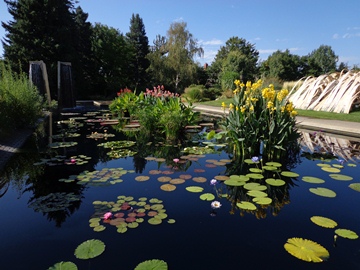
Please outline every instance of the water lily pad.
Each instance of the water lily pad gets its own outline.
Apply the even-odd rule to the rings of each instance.
[[[200,194],[200,199],[203,200],[207,201],[211,201],[215,199],[215,196],[211,193],[205,193],[201,195]]]
[[[140,224],[135,221],[134,221],[130,223],[128,223],[127,227],[130,228],[137,228],[139,225]]]
[[[309,176],[304,176],[303,175],[302,180],[309,183],[320,184],[325,182],[326,181],[320,178]]]
[[[171,184],[163,184],[165,185],[161,185],[160,188],[161,190],[170,192],[175,190],[176,188],[176,186]]]
[[[186,190],[190,192],[198,193],[203,191],[204,189],[203,187],[195,186],[189,186],[185,188],[187,189]]]
[[[360,192],[360,183],[353,183],[349,185],[350,188],[356,191]]]
[[[327,172],[334,173],[339,173],[341,170],[337,168],[331,167],[321,167],[322,170]]]
[[[327,228],[334,228],[338,225],[337,224],[334,220],[324,217],[320,216],[313,216],[310,218],[312,222],[319,226],[321,226]]]
[[[214,179],[221,181],[225,181],[229,179],[229,176],[221,175],[218,175],[214,176]]]
[[[251,200],[254,202],[261,205],[266,205],[271,204],[272,200],[271,198],[267,197],[255,197]]]
[[[137,181],[141,182],[149,180],[151,178],[148,176],[138,176],[134,179]]]
[[[162,219],[156,218],[152,217],[154,218],[150,218],[148,221],[149,224],[154,225],[158,225],[162,223]]]
[[[203,183],[207,181],[208,180],[204,177],[193,177],[192,180],[199,183]]]
[[[166,176],[162,176],[158,178],[158,181],[161,182],[169,182],[171,179],[171,177]]]
[[[96,232],[100,232],[105,230],[107,228],[103,225],[100,225],[93,227],[93,230]]]
[[[273,166],[266,165],[262,167],[264,170],[270,171],[274,171],[278,169],[277,167]]]
[[[266,164],[267,166],[280,167],[282,166],[282,164],[278,162],[266,162]]]
[[[96,257],[100,255],[104,252],[105,248],[105,244],[100,240],[96,239],[92,239],[84,242],[79,245],[76,249],[74,255],[79,259],[88,259]]]
[[[242,186],[246,184],[246,182],[244,181],[233,179],[228,179],[230,180],[226,180],[224,183],[225,185],[232,186]]]
[[[281,186],[285,185],[286,182],[284,180],[280,179],[269,178],[265,180],[266,183],[272,186]]]
[[[124,233],[129,229],[127,227],[121,226],[119,227],[117,227],[117,232],[120,233]]]
[[[253,173],[262,173],[262,170],[258,168],[250,168],[249,171]]]
[[[353,231],[346,229],[338,229],[334,231],[336,232],[335,233],[340,236],[345,238],[352,239],[357,239],[358,237],[358,235]]]
[[[292,178],[300,176],[299,175],[299,174],[294,172],[288,171],[282,171],[281,174],[282,175],[286,177],[292,177]]]
[[[175,219],[169,219],[167,222],[170,224],[174,224],[176,222]]]
[[[284,246],[285,250],[289,252],[292,255],[299,259],[309,262],[322,262],[328,258],[330,256],[329,253],[324,247],[317,243],[313,241],[306,239],[298,238],[294,237],[287,240],[287,242]]]
[[[309,191],[315,194],[320,196],[332,198],[336,197],[336,193],[333,191],[329,189],[325,188],[317,187],[319,188],[312,188],[308,189],[311,190]]]
[[[267,197],[267,193],[263,192],[264,191],[255,190],[251,190],[246,193],[246,194],[253,197]]]
[[[168,266],[166,262],[162,260],[154,259],[152,260],[148,260],[141,263],[137,265],[135,269],[133,270],[148,270],[152,269],[161,270],[167,270],[168,268]]]
[[[178,184],[182,184],[186,181],[185,180],[180,178],[176,178],[171,180],[170,179],[170,183],[175,185]]]
[[[255,183],[252,182],[245,184],[243,187],[248,190],[266,190],[267,188],[266,186],[262,185],[258,184],[260,183]]]
[[[47,269],[50,270],[77,270],[78,268],[73,262],[67,261],[66,262],[62,261],[57,263],[56,264],[49,268]]]
[[[245,201],[243,201],[241,202],[236,204],[237,206],[238,207],[244,210],[256,210],[257,208],[253,203]]]
[[[265,177],[261,174],[257,173],[250,173],[245,175],[249,177],[249,178],[256,179],[262,179]]]
[[[343,181],[349,181],[353,180],[353,177],[341,174],[329,174],[329,176],[333,179]]]

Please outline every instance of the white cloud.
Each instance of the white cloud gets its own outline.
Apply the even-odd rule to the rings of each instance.
[[[223,41],[214,38],[214,39],[207,41],[200,40],[199,43],[202,45],[206,46],[221,45],[223,44]]]
[[[258,41],[262,39],[259,37],[254,38],[255,41]]]
[[[340,35],[336,33],[335,33],[332,38],[335,39],[339,39],[340,37]]]
[[[174,22],[183,22],[184,20],[184,18],[183,17],[179,17],[179,18],[174,19]]]
[[[260,49],[258,50],[260,54],[270,54],[275,52],[276,51],[278,50],[276,49]]]

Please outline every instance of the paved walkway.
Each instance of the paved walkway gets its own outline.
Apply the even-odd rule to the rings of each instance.
[[[333,134],[352,137],[360,139],[360,122],[351,122],[335,120],[319,119],[314,118],[304,117],[297,116],[297,126],[302,129],[327,132]],[[193,109],[209,115],[219,115],[224,114],[224,110],[220,107],[210,106],[198,104],[194,104],[195,108]],[[225,114],[228,114],[228,109],[226,109]]]
[[[297,126],[302,129],[326,132],[338,135],[346,136],[360,139],[360,123],[335,120],[316,119],[312,118],[304,117],[297,117]],[[14,153],[23,145],[33,132],[33,130],[29,129],[20,130],[10,136],[5,140],[4,139],[0,140],[0,171],[2,170],[7,162]],[[218,107],[195,104],[194,110],[199,111],[205,114],[217,116],[223,114],[224,112],[222,108]],[[226,115],[228,112],[228,110],[224,110]]]

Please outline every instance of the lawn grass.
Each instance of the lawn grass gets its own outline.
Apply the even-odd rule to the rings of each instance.
[[[305,110],[298,110],[297,108],[298,115],[301,116],[314,118],[327,119],[340,120],[345,121],[356,122],[360,122],[360,111],[355,111],[348,114],[319,111]],[[222,102],[226,102],[227,108],[232,101],[232,99],[218,99],[220,100],[215,100],[203,102],[200,104],[212,106],[221,107]]]

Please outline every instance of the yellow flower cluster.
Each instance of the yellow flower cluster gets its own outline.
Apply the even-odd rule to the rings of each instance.
[[[274,100],[276,93],[276,92],[273,85],[271,84],[270,83],[269,87],[267,87],[262,90],[262,94],[263,98],[267,100],[272,100],[270,101]]]
[[[289,91],[287,89],[283,89],[277,93],[277,98],[279,102],[280,100],[280,102],[287,96]]]

